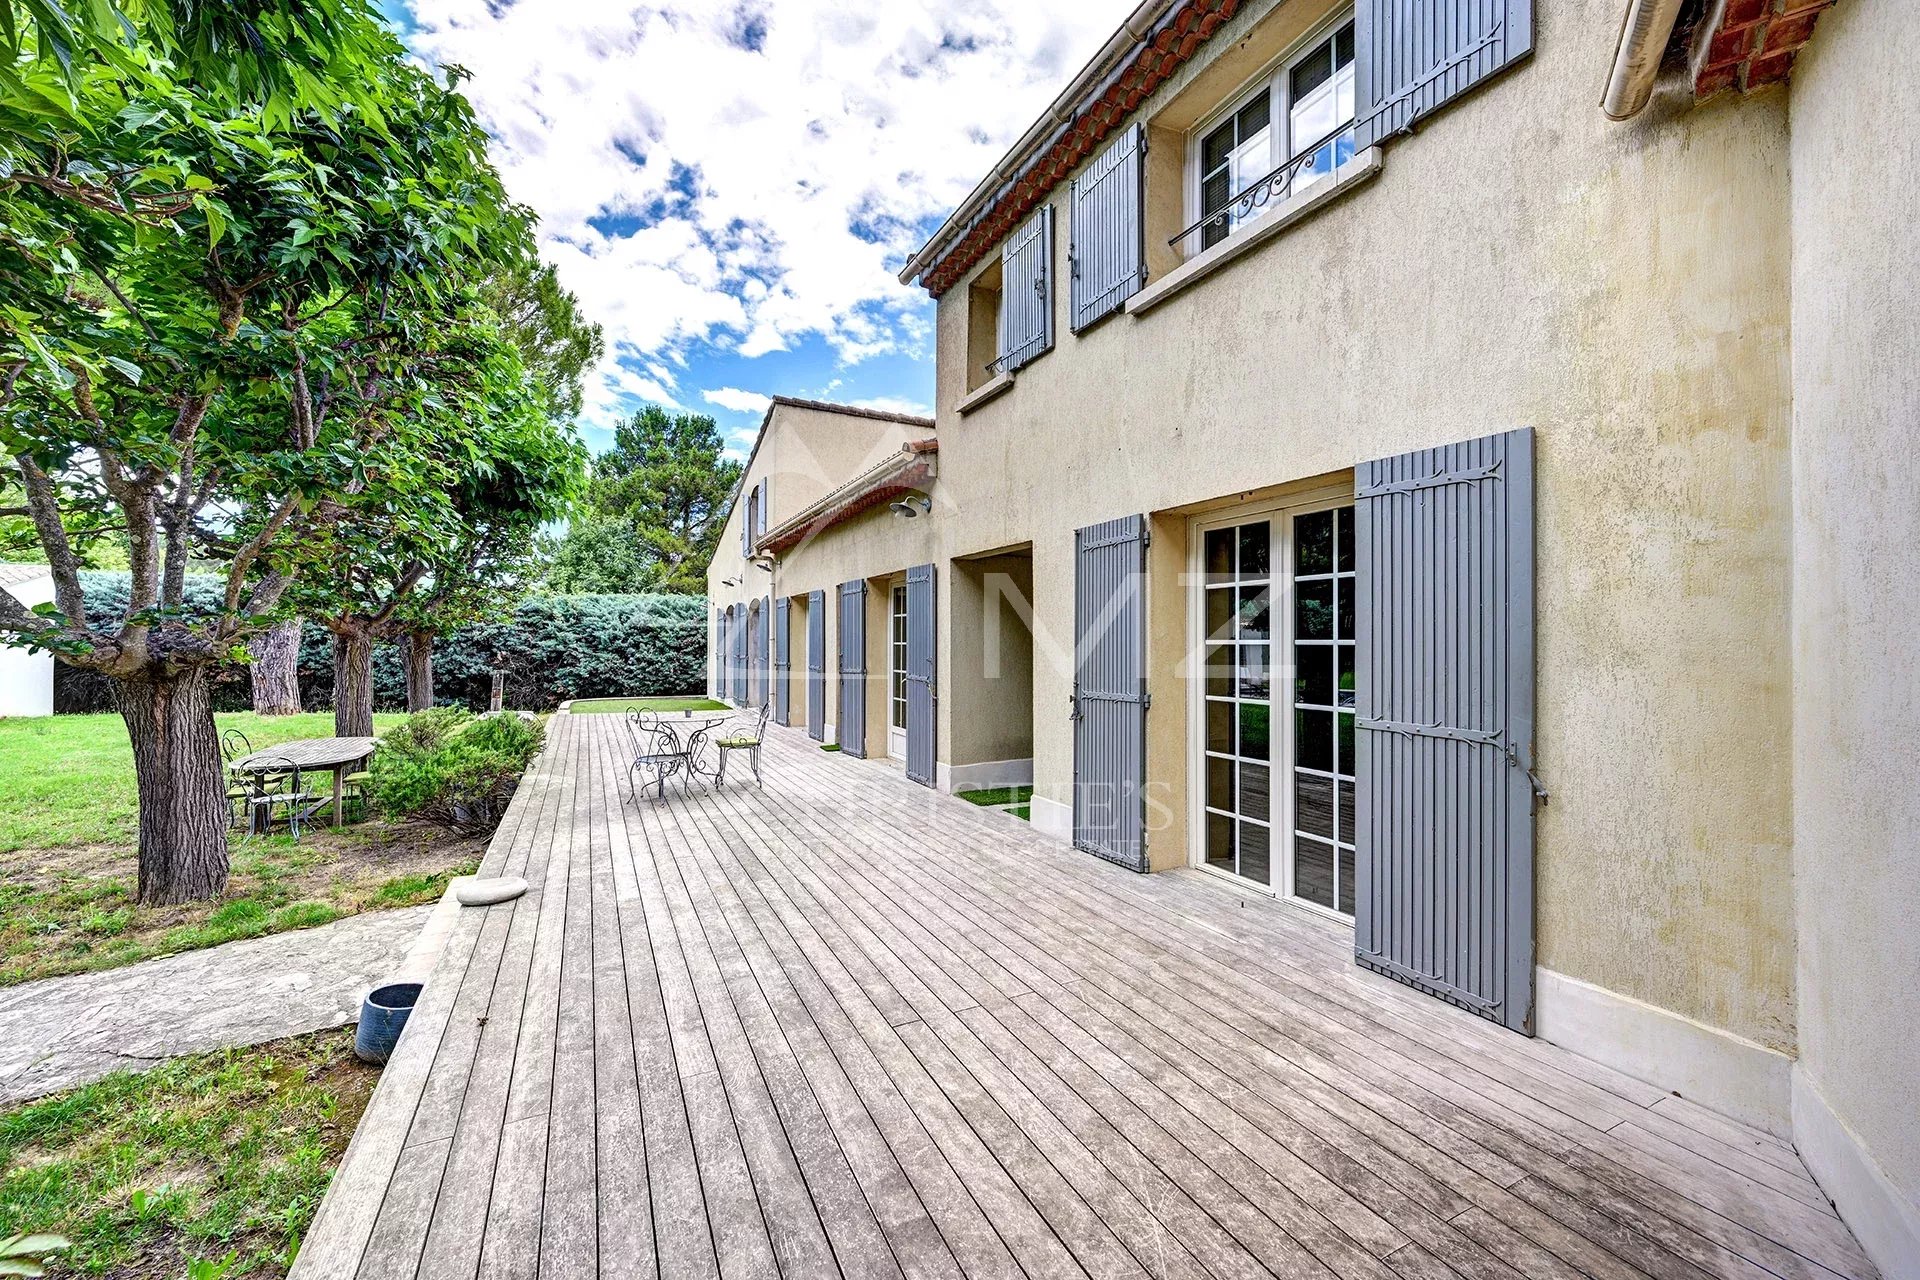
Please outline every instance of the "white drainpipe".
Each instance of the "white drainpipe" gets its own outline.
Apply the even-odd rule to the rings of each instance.
[[[1613,120],[1629,120],[1647,106],[1683,0],[1630,0],[1623,22],[1613,66],[1602,103],[1604,113]]]

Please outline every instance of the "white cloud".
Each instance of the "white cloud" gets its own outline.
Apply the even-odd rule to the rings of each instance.
[[[568,0],[567,4],[493,0],[413,0],[414,47],[435,60],[468,68],[464,90],[497,140],[492,152],[512,193],[540,213],[543,248],[616,351],[589,402],[605,408],[626,396],[673,390],[668,367],[687,368],[689,350],[751,356],[789,349],[817,334],[844,364],[899,351],[923,355],[930,343],[923,296],[894,277],[928,223],[955,206],[1131,8],[1128,0],[759,0]]]
[[[702,391],[702,397],[706,402],[734,412],[749,413],[764,413],[771,403],[770,396],[730,387]]]
[[[895,396],[879,396],[857,399],[849,402],[855,407],[914,416],[933,417],[932,406],[905,397]]]

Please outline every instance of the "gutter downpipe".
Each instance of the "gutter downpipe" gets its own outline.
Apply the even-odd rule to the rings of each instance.
[[[1650,101],[1664,55],[1684,0],[1630,0],[1623,22],[1612,69],[1602,102],[1603,111],[1611,120],[1622,121],[1632,118],[1644,109]]]

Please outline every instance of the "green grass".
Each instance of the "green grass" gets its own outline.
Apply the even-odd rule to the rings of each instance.
[[[1022,820],[1030,820],[1030,805],[1026,804],[1022,804],[1005,810],[1011,815]]]
[[[21,850],[45,851],[72,846],[133,843],[136,834],[137,792],[128,737],[119,715],[105,714],[0,719],[0,854]],[[248,712],[217,715],[219,729],[238,728],[257,749],[300,738],[333,736],[331,712],[264,718]],[[376,715],[377,733],[405,718],[397,714]]]
[[[575,714],[624,713],[637,710],[664,713],[687,711],[723,711],[732,709],[727,703],[704,697],[657,697],[653,698],[607,698],[576,700],[570,703],[570,711]]]
[[[1034,790],[1030,785],[966,791],[955,793],[961,798],[979,806],[1001,806],[1017,804],[1025,805],[1031,798]],[[1017,816],[1027,816],[1023,813]]]
[[[828,752],[838,752],[842,750],[841,744],[835,743],[831,743],[821,745],[821,750]]]
[[[0,1238],[28,1231],[53,1231],[72,1238],[75,1247],[54,1266],[56,1274],[181,1277],[199,1260],[225,1279],[282,1276],[361,1115],[378,1073],[352,1059],[352,1028],[175,1060],[142,1074],[120,1073],[67,1093],[0,1113]]]

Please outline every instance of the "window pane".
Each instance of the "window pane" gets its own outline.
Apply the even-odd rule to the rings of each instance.
[[[1296,806],[1294,824],[1297,830],[1333,839],[1335,834],[1334,825],[1334,780],[1325,777],[1295,772]]]
[[[1342,848],[1338,853],[1339,881],[1338,910],[1347,915],[1354,915],[1354,851]]]
[[[1235,652],[1233,646],[1208,646],[1204,652],[1206,692],[1209,696],[1225,697],[1233,695],[1236,675]]]
[[[1262,884],[1271,884],[1271,859],[1270,850],[1272,834],[1270,829],[1259,824],[1243,821],[1240,825],[1239,874]]]
[[[1239,636],[1246,640],[1264,640],[1270,638],[1270,627],[1269,588],[1265,586],[1239,588]]]
[[[1231,201],[1233,194],[1231,175],[1225,167],[1204,178],[1202,188],[1203,213],[1211,213],[1225,208]],[[1227,226],[1223,221],[1218,224],[1223,234]]]
[[[1337,716],[1339,724],[1338,772],[1351,776],[1355,773],[1354,714],[1347,712],[1339,712]]]
[[[1229,119],[1208,134],[1202,144],[1201,163],[1202,173],[1209,173],[1222,166],[1233,149],[1235,141],[1234,121]]]
[[[1264,821],[1268,819],[1270,810],[1270,783],[1268,766],[1244,763],[1239,766],[1239,811],[1243,816]]]
[[[1266,704],[1244,703],[1239,707],[1240,741],[1239,754],[1250,759],[1264,760],[1269,758],[1270,741],[1271,708]]]
[[[1270,122],[1271,112],[1269,94],[1263,90],[1240,109],[1235,118],[1239,141],[1243,144],[1265,129]]]
[[[1271,695],[1271,683],[1269,665],[1269,646],[1261,644],[1242,646],[1238,690],[1240,697],[1265,700]]]
[[[1239,527],[1239,575],[1242,580],[1266,578],[1270,572],[1269,544],[1270,528],[1263,522]]]
[[[1217,814],[1209,813],[1206,818],[1206,855],[1208,864],[1227,871],[1234,870],[1235,853],[1234,823],[1231,818]]]
[[[1233,612],[1235,605],[1235,590],[1231,586],[1223,588],[1207,588],[1205,599],[1205,616],[1206,634],[1210,640],[1231,640],[1233,636]]]
[[[1207,760],[1207,803],[1208,807],[1232,811],[1234,807],[1234,762],[1209,756]]]
[[[1332,551],[1333,517],[1332,512],[1317,512],[1298,517],[1294,524],[1296,547],[1296,572],[1303,575],[1333,572]]]
[[[1338,783],[1338,829],[1334,836],[1337,840],[1349,843],[1354,842],[1354,782],[1342,778]]]
[[[1333,625],[1334,585],[1332,581],[1302,582],[1296,586],[1296,638],[1304,640],[1333,639]]]
[[[1350,708],[1355,707],[1355,646],[1351,644],[1337,645],[1339,669],[1339,706]]]
[[[1302,645],[1295,648],[1297,673],[1296,680],[1296,702],[1331,706],[1333,694],[1333,669],[1334,649],[1330,646],[1314,646]]]
[[[1315,711],[1296,711],[1296,761],[1301,766],[1331,772],[1334,764],[1333,727],[1331,721],[1334,713]]]
[[[1336,65],[1342,67],[1350,66],[1354,62],[1355,32],[1354,24],[1349,23],[1337,33],[1334,42]]]
[[[1354,596],[1356,592],[1355,580],[1351,578],[1342,578],[1337,581],[1338,611],[1338,639],[1351,639],[1355,636],[1354,619]]]
[[[1334,56],[1333,43],[1329,40],[1291,70],[1291,99],[1296,102],[1304,95],[1328,80],[1332,74]]]
[[[1231,753],[1234,749],[1234,723],[1233,718],[1234,704],[1230,702],[1209,701],[1206,705],[1207,735],[1207,750]]]
[[[1230,529],[1208,530],[1204,537],[1204,569],[1208,583],[1229,581],[1234,572],[1233,556],[1234,540],[1234,531]]]
[[[1342,572],[1351,572],[1354,568],[1354,510],[1351,506],[1338,509],[1338,534],[1337,538],[1338,552],[1337,569]]]
[[[1334,850],[1332,846],[1305,836],[1295,836],[1294,892],[1296,896],[1331,908],[1335,904],[1334,877]]]

